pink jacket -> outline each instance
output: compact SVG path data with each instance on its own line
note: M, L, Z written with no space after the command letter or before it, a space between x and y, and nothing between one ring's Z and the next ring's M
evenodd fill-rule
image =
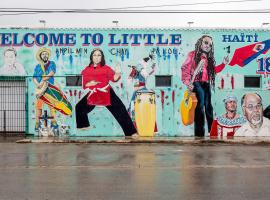
M192 77L193 73L194 75L194 71L196 68L196 64L194 59L195 55L195 51L190 51L192 52L189 52L186 59L182 65L181 69L182 73L182 81L185 85L189 85L191 81ZM203 74L202 81L208 82L206 81L210 80L208 78L207 71L207 60L206 60L205 65L204 67L203 65ZM215 67L215 72L218 73L222 71L224 69L225 65L224 63L221 64ZM206 59L206 58L202 57L202 59ZM195 79L195 81L199 81L197 80Z

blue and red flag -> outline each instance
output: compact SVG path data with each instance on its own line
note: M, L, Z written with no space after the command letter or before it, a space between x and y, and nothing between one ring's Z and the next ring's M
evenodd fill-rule
M229 64L231 66L238 65L242 67L246 65L253 60L259 56L259 55L267 53L267 52L270 48L270 39L269 39L262 42L260 42L249 45L236 49L231 60Z

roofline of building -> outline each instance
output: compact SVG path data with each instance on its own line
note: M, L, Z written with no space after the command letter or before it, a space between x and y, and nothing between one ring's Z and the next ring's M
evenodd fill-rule
M195 31L193 30L198 30L221 31L238 31L245 30L243 31L251 30L270 31L270 27L233 27L235 28L229 27L101 27L52 27L34 27L14 26L7 26L5 27L0 27L0 29L22 29L26 30L30 29L31 30L182 30L186 31L190 30Z

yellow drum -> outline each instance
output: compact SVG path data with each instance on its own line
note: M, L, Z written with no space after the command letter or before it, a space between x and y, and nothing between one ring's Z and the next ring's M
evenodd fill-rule
M135 120L137 128L138 134L143 137L150 137L154 135L154 132L156 120L156 109L155 98L155 94L153 91L143 90L141 91L137 91L136 93L135 106Z

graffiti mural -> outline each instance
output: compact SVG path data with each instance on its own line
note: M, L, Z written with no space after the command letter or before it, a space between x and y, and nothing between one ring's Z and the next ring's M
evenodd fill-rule
M195 45L195 50L188 53L187 57L182 66L182 82L186 85L188 89L188 93L194 92L193 99L191 100L191 104L196 102L196 106L189 106L196 109L192 109L194 113L189 112L188 108L186 108L188 111L183 111L183 115L190 115L194 116L194 136L205 136L205 116L207 121L208 126L208 132L210 132L213 120L213 109L211 99L211 87L215 88L215 79L216 73L221 72L229 61L228 56L224 57L222 64L216 66L215 62L216 64L214 53L214 45L212 37L208 35L204 35L200 38L199 38ZM186 107L183 103L182 110Z
M99 136L149 136L153 137L164 136L204 136L221 137L244 136L269 136L265 132L269 133L270 63L270 40L268 31L255 30L205 29L198 30L173 29L23 29L1 29L0 36L0 79L5 80L18 77L25 77L27 89L26 97L27 101L27 134L40 135Z
M223 100L226 112L220 116L217 117L213 122L211 127L210 136L212 137L216 137L221 136L221 137L225 136L229 137L233 137L237 129L241 127L244 122L245 124L246 119L242 115L237 113L238 102L237 98L233 95L229 95Z
M26 74L24 67L16 60L17 54L16 50L14 48L10 47L10 48L5 49L3 53L4 60L4 64L3 65L0 69L1 71L1 75L18 76L25 76Z
M47 129L47 121L50 117L50 126L51 130L47 132L53 132L58 131L58 125L56 119L56 111L66 115L70 115L72 111L72 107L66 97L63 93L55 84L54 76L56 72L56 66L54 61L49 60L51 56L51 52L50 49L44 47L40 48L36 54L36 58L39 63L35 66L33 77L33 82L35 85L35 92L36 98L35 107L36 115L35 122L36 120L35 127L35 131L41 131L42 133L42 129L41 118L44 122L44 128ZM50 111L50 116L49 118L46 111L45 115L42 117L42 110L45 103Z
M156 118L155 93L155 92L146 88L146 82L148 77L154 73L156 66L153 55L149 55L141 60L137 65L133 66L129 65L132 69L127 80L132 82L134 90L129 104L128 111L131 116L133 122L137 129L140 136L153 136L155 131L157 133Z
M94 49L90 55L90 63L82 72L82 81L83 89L89 89L89 91L76 105L76 119L77 129L86 130L90 128L90 125L88 119L88 113L92 111L96 106L103 106L107 108L113 115L120 125L124 132L125 136L137 137L137 132L130 118L124 105L118 96L117 96L108 81L117 82L121 78L121 74L120 63L116 64L116 69L114 70L110 67L106 65L106 63L103 51L100 49Z

